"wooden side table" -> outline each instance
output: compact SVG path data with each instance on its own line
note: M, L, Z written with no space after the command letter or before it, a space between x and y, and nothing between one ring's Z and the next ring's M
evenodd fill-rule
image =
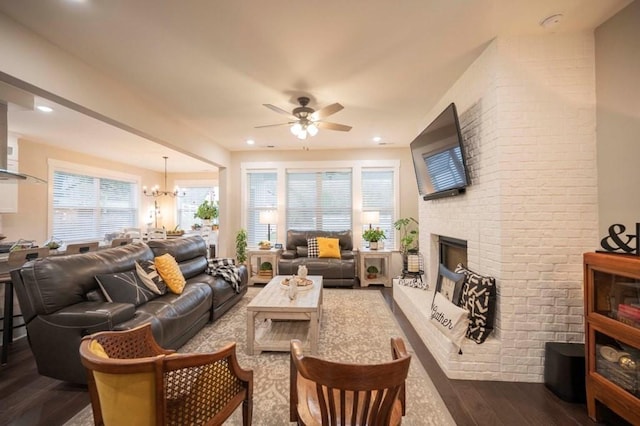
M359 271L360 287L367 287L371 284L382 284L386 287L392 287L391 266L391 259L392 251L383 249L374 250L366 248L363 248L358 250L359 262ZM368 278L367 270L369 266L373 266L377 267L379 271L375 278Z
M274 276L278 274L277 264L282 251L281 249L276 249L272 248L267 250L257 249L249 249L247 253L247 266L249 278L248 281L248 285L261 284L268 284ZM272 274L268 276L260 275L260 265L264 262L269 262L273 265Z

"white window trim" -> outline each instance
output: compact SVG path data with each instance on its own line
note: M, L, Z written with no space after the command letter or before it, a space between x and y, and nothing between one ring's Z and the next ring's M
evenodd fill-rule
M54 159L48 159L48 207L48 212L47 235L53 235L53 188L54 174L56 171L61 172L66 172L102 178L112 179L130 182L136 185L135 199L136 207L138 211L139 223L144 223L141 220L143 215L140 208L140 198L141 176L90 166Z
M399 217L400 206L399 201L400 160L357 160L355 161L297 161L275 162L244 162L240 164L241 174L241 220L242 228L247 228L246 206L248 202L247 183L247 172L276 172L278 181L278 191L277 210L280 223L286 223L286 176L287 170L298 171L340 171L351 170L353 190L352 198L353 226L354 247L362 247L361 233L356 231L363 228L364 224L361 219L362 207L362 182L361 177L363 168L373 168L392 169L395 175L394 184L394 217ZM286 238L286 229L278 227L277 241L285 243ZM393 244L393 248L397 249L399 245L398 234Z

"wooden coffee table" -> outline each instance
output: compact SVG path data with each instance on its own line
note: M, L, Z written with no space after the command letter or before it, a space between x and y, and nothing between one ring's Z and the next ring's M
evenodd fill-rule
M275 276L247 306L247 351L249 355L258 354L262 351L290 351L290 340L296 338L304 342L313 355L318 353L318 346L319 332L322 313L322 276L308 276L307 278L313 281L312 288L303 290L299 289L295 298L291 300L288 295L288 290L282 287L281 283L287 276Z

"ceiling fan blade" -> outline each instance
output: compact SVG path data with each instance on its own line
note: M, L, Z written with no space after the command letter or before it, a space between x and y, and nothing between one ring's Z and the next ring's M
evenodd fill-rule
M297 119L290 113L292 112L286 111L276 106L271 104L262 104L266 107L270 109L275 112L285 115L293 119Z
M256 126L253 128L261 128L272 127L288 125L295 123L296 122L289 122L285 123L274 124L266 125Z
M311 118L313 120L318 120L324 118L337 112L343 109L344 108L341 104L337 103L334 103L312 113Z
M341 131L348 131L353 127L345 125L341 124L320 121L315 123L317 127L325 129Z

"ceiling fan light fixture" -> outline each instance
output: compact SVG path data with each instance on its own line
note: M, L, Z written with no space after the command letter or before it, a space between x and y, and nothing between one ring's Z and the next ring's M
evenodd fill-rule
M318 127L314 124L316 123L311 123L311 124L307 126L307 131L309 134L309 135L313 137L313 136L317 135L318 131Z
M302 129L297 135L298 139L303 140L305 140L307 137L307 131L306 129Z
M301 124L300 123L296 123L292 126L291 126L290 130L292 134L298 136L298 135L303 129Z

